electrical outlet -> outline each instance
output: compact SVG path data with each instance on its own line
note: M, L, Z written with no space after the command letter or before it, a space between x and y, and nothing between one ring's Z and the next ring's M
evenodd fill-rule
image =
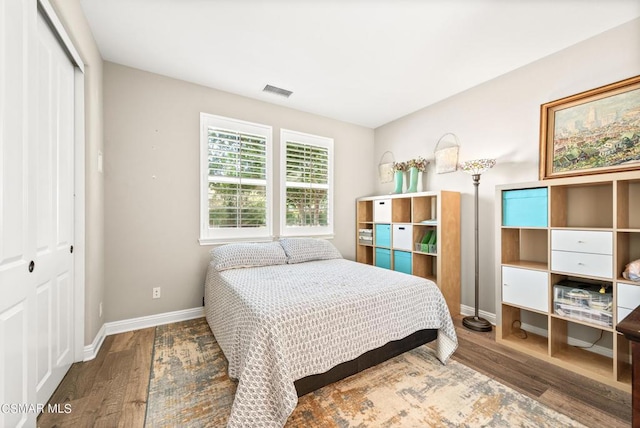
M159 287L154 287L153 290L152 298L155 299L157 299L161 297L161 288Z
M99 304L99 316L101 319L103 312L103 305L101 301Z

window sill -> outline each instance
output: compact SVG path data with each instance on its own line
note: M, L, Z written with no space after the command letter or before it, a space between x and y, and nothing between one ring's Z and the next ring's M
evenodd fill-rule
M290 234L282 235L278 238L280 239L287 238L303 238L301 237L308 238L327 239L329 240L334 239L335 235L333 234L317 234L301 233L299 234Z
M277 239L273 237L256 237L254 238L248 237L244 238L223 238L219 239L211 238L199 238L199 244L202 246L207 246L220 245L232 243L245 242L271 242Z

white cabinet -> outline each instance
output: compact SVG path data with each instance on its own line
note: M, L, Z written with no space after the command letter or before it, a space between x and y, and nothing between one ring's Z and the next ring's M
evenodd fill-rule
M525 269L509 267L502 267L502 301L523 307L545 312L549 311L548 296L548 272Z

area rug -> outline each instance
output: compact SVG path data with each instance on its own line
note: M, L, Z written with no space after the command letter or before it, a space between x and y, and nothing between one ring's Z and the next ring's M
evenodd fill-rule
M443 366L435 357L431 348L422 346L365 371L300 398L298 405L287 421L287 427L557 427L583 427L579 423L502 384L453 360ZM145 426L152 427L225 427L230 411L237 384L226 375L227 363L204 318L157 327Z

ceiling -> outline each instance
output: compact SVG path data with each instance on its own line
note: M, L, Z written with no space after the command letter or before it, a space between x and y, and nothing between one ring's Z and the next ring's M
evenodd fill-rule
M640 1L632 0L257 0L80 0L101 53L105 60L312 113L373 128L389 122L629 21L640 16ZM261 92L267 84L293 91L293 95L288 98Z

